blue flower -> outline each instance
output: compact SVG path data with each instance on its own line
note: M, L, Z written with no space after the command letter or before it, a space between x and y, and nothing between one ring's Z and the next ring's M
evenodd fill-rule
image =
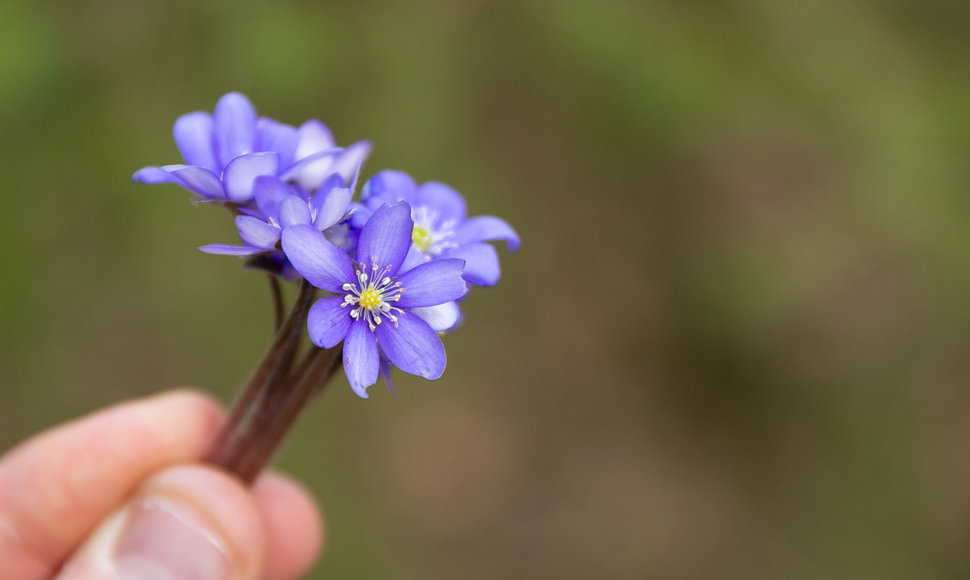
M344 370L351 386L360 397L367 397L366 388L375 383L381 370L381 350L391 363L406 372L432 379L440 377L447 363L444 349L435 331L415 310L453 302L467 293L467 286L462 277L463 261L459 259L440 259L408 269L401 267L411 245L412 229L411 208L405 203L379 207L370 217L361 231L354 261L346 252L327 241L320 231L308 225L294 225L282 231L282 248L293 267L312 285L339 295L321 299L311 307L308 317L308 328L311 340L320 347L331 348L343 341Z
M496 284L500 277L500 268L497 253L486 241L505 240L510 250L515 251L519 245L518 235L504 220L491 216L466 217L466 205L461 195L446 185L435 182L428 182L418 186L412 178L403 172L386 170L374 175L364 186L361 197L364 208L372 210L382 205L405 201L411 206L414 225L412 233L413 251L406 261L407 265L440 259L457 258L465 260L464 279L472 285L489 286ZM355 216L355 220L367 219L368 211L360 211Z
M352 244L347 235L348 226L339 227L347 215L351 196L351 189L342 186L342 179L337 175L332 175L312 194L307 194L300 188L294 187L273 176L260 176L255 179L253 186L255 210L245 207L240 209L241 214L234 219L244 246L237 246L221 244L211 244L199 248L205 253L244 256L278 251L281 233L284 228L296 225L306 225L326 233L332 241L345 249Z
M267 118L259 118L249 100L241 93L228 93L219 100L213 114L202 112L189 113L177 119L173 129L174 139L186 163L157 167L151 166L140 169L131 177L135 181L145 183L176 183L206 200L246 204L253 200L255 179L266 175L278 177L283 181L292 182L309 191L315 190L332 174L340 175L344 183L350 183L369 152L371 146L366 142L358 142L345 149L337 147L326 127L318 121L308 121L298 129Z

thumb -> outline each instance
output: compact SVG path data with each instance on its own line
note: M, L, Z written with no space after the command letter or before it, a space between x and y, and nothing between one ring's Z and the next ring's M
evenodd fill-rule
M72 580L115 579L147 579L250 580L259 577L265 548L262 521L251 495L242 483L225 473L209 467L197 466L179 466L160 472L145 481L125 505L102 522L63 568L60 578Z

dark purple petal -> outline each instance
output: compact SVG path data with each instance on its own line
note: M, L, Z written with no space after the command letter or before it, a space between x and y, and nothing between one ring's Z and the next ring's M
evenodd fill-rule
M280 206L280 223L283 228L296 225L310 225L311 221L310 211L306 201L297 196L291 196L283 200Z
M344 297L334 296L321 299L312 306L308 314L308 330L312 341L317 345L324 348L331 348L344 339L353 320L350 316L350 306L340 307Z
M253 200L253 193L254 183L257 177L265 175L275 175L279 168L279 156L274 152L261 152L242 155L232 160L226 167L223 177L227 197L232 201L243 203Z
M295 191L287 185L275 177L271 176L259 176L254 180L253 193L254 200L260 213L265 220L273 219L278 221L279 217L279 207L283 200L295 196ZM239 211L243 211L247 208L243 208Z
M462 278L462 271L465 263L459 259L443 259L432 261L418 266L398 277L397 281L403 285L404 290L399 301L395 305L403 308L426 307L454 301L465 295L468 290L466 283Z
M396 366L406 372L432 379L440 377L445 367L446 357L443 345L433 329L423 320L416 315L405 312L399 315L396 325L389 324L387 320L376 329L378 341L387 358Z
M174 139L186 164L201 167L217 174L221 172L222 166L217 162L213 140L213 119L210 114L202 112L194 112L179 117L174 124L173 133Z
M351 197L351 190L343 187L338 187L332 189L325 193L317 193L311 202L316 213L314 220L314 224L317 229L323 230L328 228L340 221L347 213Z
M436 225L442 222L451 220L460 221L465 219L466 213L466 208L464 200L461 195L446 185L435 182L429 182L420 186L410 201L414 207L423 206L433 210L439 216Z
M183 165L172 165L159 168L173 176L176 183L197 194L208 199L226 199L222 184L217 176L205 169L198 167Z
M265 252L265 249L243 246L237 246L221 244L211 244L197 248L202 252L210 254L238 256L247 256L259 253Z
M466 220L459 225L455 232L455 240L459 245L490 240L505 240L509 250L514 251L518 249L520 242L518 235L504 220L491 216L478 216Z
M326 240L321 232L309 226L299 225L284 229L282 236L282 247L286 256L295 269L314 286L339 294L343 294L342 284L356 281L356 275L351 258L347 253Z
M240 237L249 245L266 250L275 248L277 242L280 238L280 229L257 218L249 216L237 216L235 219L235 224L239 231Z
M358 262L364 263L368 268L375 264L383 268L388 267L387 275L394 275L403 261L411 244L411 235L413 224L410 215L411 211L409 206L403 202L389 206L384 206L375 211L362 229L358 243L357 256Z
M309 120L302 125L298 130L298 142L294 158L295 161L300 161L308 156L322 151L336 148L336 144L329 129L322 123L317 120Z
M257 134L255 151L272 151L278 153L280 157L280 167L285 168L292 164L299 139L298 131L293 127L262 116L257 120L256 129Z
M434 331L444 331L452 328L461 320L461 312L456 302L448 302L443 304L427 307L412 308L411 312L424 320Z
M376 382L379 371L379 358L377 345L374 335L369 329L365 322L361 321L351 324L346 336L343 349L343 362L346 376L355 393L362 397L367 398L366 388Z
M463 273L464 279L473 285L484 286L491 286L498 282L500 275L500 268L497 253L491 245L484 243L472 243L446 252L441 255L442 258L457 258L465 260L465 267Z
M406 173L393 170L386 170L380 172L372 177L365 183L360 198L370 206L373 204L378 205L382 203L390 205L399 201L408 201L417 189L415 181Z
M232 160L241 155L253 152L256 138L256 115L255 110L249 100L240 93L228 93L219 100L214 111L214 141L216 154L220 163L224 168Z

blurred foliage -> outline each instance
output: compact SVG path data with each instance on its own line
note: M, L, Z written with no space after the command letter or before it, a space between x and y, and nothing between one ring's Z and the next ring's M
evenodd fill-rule
M339 383L307 412L277 462L318 493L328 518L329 546L314 578L967 578L970 568L963 549L970 537L970 469L964 443L970 435L970 306L970 163L969 4L930 0L519 1L313 2L153 2L106 0L96 3L0 2L0 119L6 243L0 244L0 449L55 423L118 400L184 384L203 386L229 401L269 341L271 316L265 280L232 259L201 255L195 246L236 240L223 212L187 204L188 194L172 186L134 186L126 179L139 166L179 161L169 131L178 114L211 106L227 90L245 91L263 114L293 123L320 117L343 144L367 137L376 145L366 173L389 167L451 184L467 195L472 214L501 214L520 230L524 248L504 257L504 282L472 294L465 329L448 339L449 369L438 383L400 377L396 401L379 389L365 402Z

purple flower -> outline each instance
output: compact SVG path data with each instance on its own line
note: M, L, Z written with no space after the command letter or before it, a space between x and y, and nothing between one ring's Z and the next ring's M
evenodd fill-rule
M176 183L207 200L245 204L253 200L255 179L267 175L294 182L308 190L316 190L329 175L339 174L345 184L350 183L369 152L371 146L366 142L358 142L345 149L337 147L325 126L318 121L309 121L298 129L267 118L259 118L249 100L240 93L228 93L219 100L212 115L204 112L189 113L177 119L173 129L173 136L186 164L141 168L131 177L134 181L146 183Z
M297 225L285 228L282 234L282 249L294 268L313 285L339 295L321 299L312 306L308 318L308 329L312 341L320 347L331 348L343 341L344 369L351 386L360 397L367 397L366 388L376 382L381 368L380 350L391 363L406 372L432 379L438 378L443 372L446 362L444 349L435 331L415 310L453 302L468 292L462 276L463 262L459 259L444 259L422 264L412 269L402 270L401 266L410 247L412 230L411 209L406 203L380 207L372 214L360 233L355 262L347 253L326 240L320 231L308 225Z
M352 191L342 186L342 179L337 175L332 175L314 194L306 194L300 189L291 186L272 176L260 176L255 179L253 191L256 210L240 208L241 215L235 217L235 223L245 246L213 244L199 248L205 253L244 256L278 250L282 229L293 225L308 225L322 232L333 229L332 241L342 247L349 242L338 243L339 239L346 237L346 232L335 228L347 215Z
M412 237L414 251L407 261L408 265L437 259L458 258L465 261L464 278L472 285L493 286L500 279L500 268L497 253L486 241L504 240L511 251L518 249L519 239L516 233L504 220L491 216L466 217L466 205L461 195L446 185L435 182L428 182L418 186L412 178L403 172L387 170L379 173L368 180L363 189L362 200L365 208L373 209L381 205L405 201L411 206L414 225ZM359 212L357 220L366 219L367 212Z

